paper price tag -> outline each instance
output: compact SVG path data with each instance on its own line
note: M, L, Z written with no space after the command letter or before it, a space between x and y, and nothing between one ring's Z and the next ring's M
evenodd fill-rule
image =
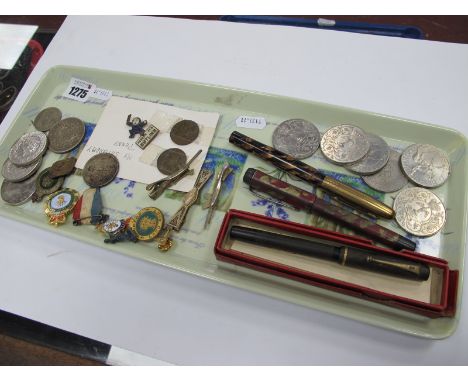
M112 91L110 90L105 89L101 88L95 88L95 89L91 95L91 97L97 99L105 101L109 100L112 96Z
M72 78L69 85L63 94L63 97L77 101L82 102L86 102L93 92L95 91L96 87L95 85L86 81L74 78Z
M236 123L237 127L256 129L262 129L266 127L266 122L265 118L261 117L240 116L236 119Z

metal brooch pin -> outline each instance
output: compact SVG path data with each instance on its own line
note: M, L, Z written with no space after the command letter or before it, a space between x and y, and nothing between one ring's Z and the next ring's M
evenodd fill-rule
M222 167L216 176L214 189L212 193L205 206L208 210L207 216L205 222L204 228L206 229L211 222L212 217L216 208L223 182L224 182L229 175L233 171L227 162L224 162Z
M154 200L158 198L163 192L171 186L177 183L179 180L188 175L193 175L194 170L189 168L192 163L198 156L202 152L201 148L187 163L183 168L175 173L157 181L146 186L146 190L149 191L149 196Z
M165 231L162 237L158 241L158 248L162 251L168 251L172 246L173 242L170 236L172 230L179 231L184 223L187 213L191 206L195 203L198 198L200 191L210 178L213 174L212 170L202 169L193 188L184 197L182 206L179 209L172 217L165 227Z

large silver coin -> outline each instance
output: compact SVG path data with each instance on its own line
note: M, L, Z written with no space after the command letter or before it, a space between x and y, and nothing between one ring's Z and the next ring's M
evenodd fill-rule
M187 158L185 153L183 150L176 148L166 150L160 154L157 160L157 167L160 172L165 175L170 175L174 174L184 168L185 164L186 166Z
M7 203L13 205L19 205L24 203L28 201L31 197L35 191L35 187L36 177L33 176L22 182L11 182L4 180L2 184L0 194L2 199Z
M304 159L313 155L320 145L320 133L315 125L303 119L291 119L280 123L273 133L272 139L274 148L280 151L292 156L297 159Z
M415 183L421 186L431 188L441 186L447 179L450 172L450 163L447 154L438 148L428 144L414 144L405 149L401 157L401 165L405 174Z
M333 127L326 131L321 140L321 149L325 157L332 162L343 165L355 162L363 158L369 150L370 144L365 132L358 127L344 124Z
M363 176L362 177L366 184L375 189L382 192L389 193L397 191L404 187L408 182L408 180L402 172L400 168L400 154L395 151L390 149L388 162L381 170L373 175Z
M84 137L85 133L85 125L80 119L72 117L62 120L50 129L48 136L49 140L49 146L50 150L56 153L65 153L71 151L80 144Z
M50 108L43 109L36 117L33 122L34 127L38 130L44 132L50 130L54 126L61 120L62 116L62 112L58 108L54 107L48 107Z
M9 158L12 163L18 166L26 166L30 164L38 161L45 152L47 148L47 136L43 132L36 131L27 133L22 136L14 143L10 149L9 154Z
M426 237L431 236L438 232L444 226L446 219L446 215L444 206L441 200L432 192L426 189L418 187L411 187L403 190L396 196L393 207L396 213L395 217L398 224L406 231L416 236Z
M4 162L2 169L2 175L7 181L14 182L20 182L30 177L40 168L42 161L42 157L40 157L38 161L26 166L21 167L14 164L8 159Z
M83 179L89 186L95 188L102 187L108 184L114 180L117 175L119 171L119 162L116 156L112 154L108 153L102 153L92 156L86 163L83 169L83 174L82 172Z
M367 133L367 137L369 141L370 145L369 152L360 160L354 163L344 166L349 170L358 174L363 175L368 175L376 173L384 167L388 161L390 149L386 142L380 137L374 134Z

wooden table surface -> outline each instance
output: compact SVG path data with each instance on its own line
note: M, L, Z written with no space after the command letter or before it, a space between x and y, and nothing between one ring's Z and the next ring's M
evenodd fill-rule
M101 358L86 347L86 339L53 328L47 327L45 331L39 323L17 317L8 313L0 311L0 365L105 365L105 359ZM427 40L461 43L468 43L468 16L340 16L322 15L320 16L296 16L299 17L332 19L381 24L393 24L417 26L424 31ZM0 23L28 24L39 26L38 33L55 33L63 23L65 16L21 16L0 16ZM169 17L216 20L220 16L170 16ZM105 344L98 343L96 347L101 348L99 354L104 354L107 348ZM61 345L57 338L65 339ZM66 343L72 343L74 346L67 346ZM0 122L4 117L0 114ZM49 341L53 337L55 341ZM76 346L77 342L81 346Z

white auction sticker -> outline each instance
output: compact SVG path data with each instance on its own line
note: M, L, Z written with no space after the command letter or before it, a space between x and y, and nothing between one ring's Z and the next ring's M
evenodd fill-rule
M262 129L266 127L266 121L264 117L241 116L236 119L236 123L237 127L256 129Z
M69 85L63 94L63 97L75 100L81 102L86 102L95 90L97 86L93 84L86 81L75 78L71 78Z
M91 97L97 99L105 101L109 100L112 96L112 91L107 89L99 88L94 88L96 89L92 92Z

